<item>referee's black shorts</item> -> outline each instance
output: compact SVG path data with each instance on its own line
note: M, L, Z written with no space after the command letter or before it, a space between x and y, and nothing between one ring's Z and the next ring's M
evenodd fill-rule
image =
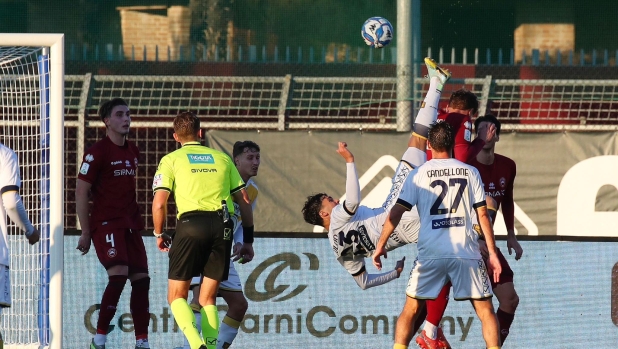
M232 243L232 224L231 220L225 226L222 219L218 212L211 212L201 211L185 213L178 219L176 230L169 253L169 264L168 279L183 281L189 280L196 275L202 275L208 278L219 281L227 280L228 276Z

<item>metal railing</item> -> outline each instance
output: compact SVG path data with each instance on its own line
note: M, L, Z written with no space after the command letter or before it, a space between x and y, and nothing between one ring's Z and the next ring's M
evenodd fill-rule
M136 142L143 156L138 177L138 200L149 222L150 182L162 155L174 150L177 146L172 136L172 119L178 112L190 110L199 113L203 128L211 129L280 130L351 130L396 132L400 122L411 123L397 116L397 78L305 77L282 76L276 77L111 76L86 74L65 76L65 166L66 228L77 228L74 197L75 180L85 147L104 137L105 130L97 115L98 106L104 100L117 96L125 98L130 106L132 114L131 140ZM453 79L444 87L440 106L445 107L452 92L463 87L475 93L480 101L479 114L492 113L503 121L503 131L618 130L618 80L513 80L487 78ZM428 79L415 78L416 90L412 103L417 106L423 99L428 87ZM174 213L170 212L171 223Z
M195 62L300 63L310 64L337 63L366 64L397 64L397 48L393 45L380 49L374 49L366 46L358 47L351 47L347 45L334 45L318 47L269 47L252 45L233 47L228 46L223 50L216 48L214 57L208 57L206 51L195 45L187 47L178 46L178 55L173 54L170 46L147 45L140 47L131 46L126 52L122 44L113 44L95 45L69 43L66 47L66 58L70 61L147 61L148 59L160 62ZM438 48L427 47L423 51L441 64L508 65L557 66L617 66L618 50L600 49L583 49L563 51L557 50L553 51L537 49L522 50L517 61L515 48Z
M84 133L84 128L101 125L95 113L101 102L115 96L123 96L131 106L134 127L168 127L173 117L181 111L190 110L199 114L204 127L211 129L255 129L268 130L311 129L366 130L389 131L397 130L400 123L409 121L397 116L397 78L318 77L296 77L289 75L277 77L151 76L118 76L85 74L65 76L65 125L79 127L78 140ZM474 92L479 98L481 115L490 112L502 120L507 131L510 127L553 130L557 128L586 130L599 128L614 129L618 123L618 80L516 80L486 78L451 79L443 90L441 107L443 107L453 91L462 87ZM416 106L423 100L428 84L427 78L415 78L417 88L413 101Z

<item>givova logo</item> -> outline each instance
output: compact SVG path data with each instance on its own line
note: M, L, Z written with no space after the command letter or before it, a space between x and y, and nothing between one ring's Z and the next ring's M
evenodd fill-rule
M299 271L302 269L307 269L311 271L317 271L319 268L319 259L315 254L309 253L302 253L307 257L308 261L303 262L300 256L293 253L285 252L271 256L259 264L252 272L247 279L245 286L245 293L248 298L255 302L261 302L271 300L274 302L281 302L292 298L298 295L306 289L308 285L298 285L286 293L286 291L292 286L284 284L277 284L277 280L282 273L287 270L294 271ZM257 286L258 282L263 282L263 289L258 290Z
M214 164L215 162L213 156L210 154L187 154L188 159L190 164Z

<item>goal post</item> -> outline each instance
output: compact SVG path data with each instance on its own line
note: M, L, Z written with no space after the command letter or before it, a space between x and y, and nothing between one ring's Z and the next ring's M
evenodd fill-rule
M5 348L39 348L62 349L62 308L64 241L64 34L20 34L0 33L0 140L15 151L19 159L22 181L21 195L28 214L33 223L42 232L38 246L28 246L27 240L9 225L9 247L11 251L11 279L13 302L12 306L3 310L0 325L0 333L4 335Z

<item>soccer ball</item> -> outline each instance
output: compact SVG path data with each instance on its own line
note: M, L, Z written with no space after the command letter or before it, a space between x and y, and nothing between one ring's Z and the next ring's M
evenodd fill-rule
M372 47L377 48L381 48L389 44L393 37L393 28L390 22L386 19L382 17L371 17L365 21L363 25L361 30L361 34L366 44Z

